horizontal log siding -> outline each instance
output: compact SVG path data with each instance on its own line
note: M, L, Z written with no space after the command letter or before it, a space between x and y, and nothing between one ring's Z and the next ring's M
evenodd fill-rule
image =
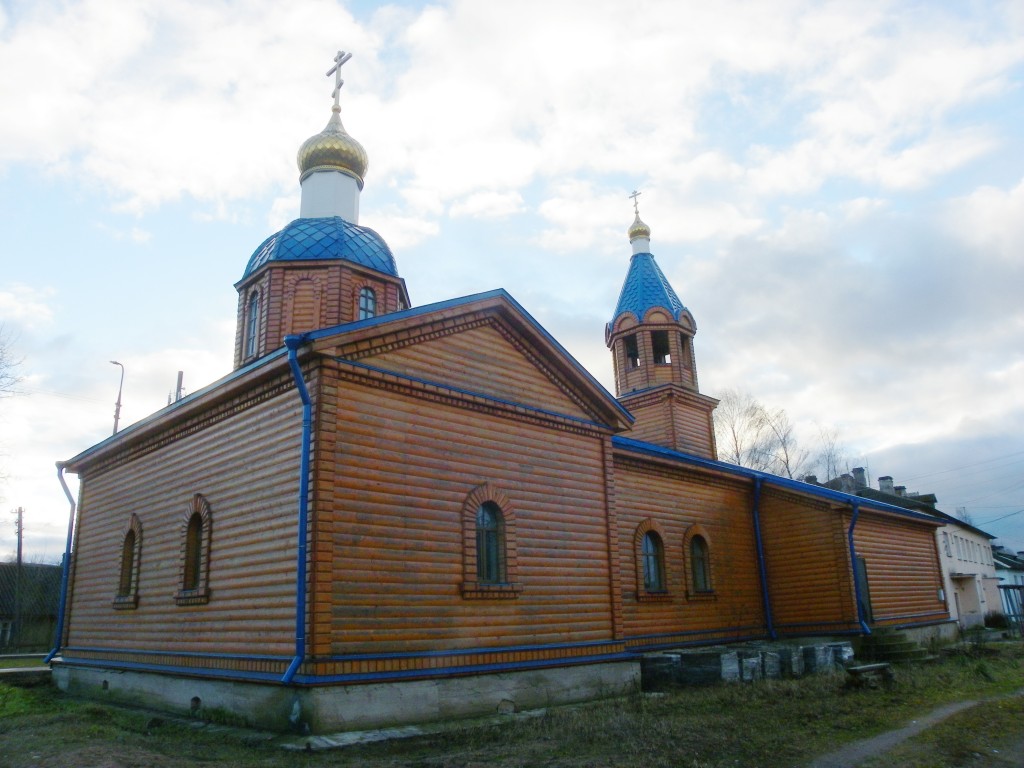
M798 631L802 628L833 625L850 628L856 625L854 590L846 536L847 524L842 515L825 504L764 488L761 500L761 525L774 622L781 632Z
M870 597L874 621L878 624L938 620L948 616L946 605L939 597L942 579L937 560L934 527L871 514L863 510L853 531L856 554L866 560Z
M717 630L753 626L755 635L765 631L751 513L752 497L749 485L727 481L683 469L675 470L615 456L615 487L624 630L627 639L693 633L694 639L719 637ZM654 521L664 535L667 598L650 601L638 600L637 589L643 594L642 575L638 575L635 536L638 526L647 519ZM684 551L684 538L689 527L701 525L709 543L713 596L687 595L688 552Z
M636 419L628 435L632 439L642 440L706 458L715 458L714 442L711 413L713 402L677 387L671 387L656 392L644 393L622 399L622 403Z
M295 392L286 392L121 465L83 477L68 645L188 653L280 654L293 653L297 494L302 408ZM174 596L180 586L183 527L195 493L202 493L213 510L209 584L211 596L207 605L178 606ZM123 531L133 511L143 523L138 608L116 611L111 605L117 591Z
M317 549L317 637L325 630L324 589L331 586L330 651L334 654L410 652L606 640L612 636L602 446L603 436L547 428L431 402L348 381L328 384L337 397L333 478L326 478L327 463L321 464L320 477L323 508L318 513L321 542L333 541L333 547ZM486 482L505 493L514 508L520 594L512 599L463 598L463 504L472 490Z
M360 362L374 364L412 377L443 382L449 386L574 417L591 418L525 356L513 348L497 329L489 325L472 328L436 339L402 347L378 356L359 357Z

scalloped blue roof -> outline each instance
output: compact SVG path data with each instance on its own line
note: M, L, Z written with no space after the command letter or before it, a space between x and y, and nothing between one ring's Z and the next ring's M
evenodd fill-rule
M393 254L381 236L372 229L353 224L339 217L303 218L294 220L283 229L266 239L252 255L243 275L243 279L270 261L342 259L397 277L397 267Z
M636 318L638 322L642 322L645 315L652 307L660 307L669 311L675 320L679 320L681 313L687 311L658 265L651 253L637 253L632 256L629 269L622 288L612 319L612 325L623 312L631 312Z

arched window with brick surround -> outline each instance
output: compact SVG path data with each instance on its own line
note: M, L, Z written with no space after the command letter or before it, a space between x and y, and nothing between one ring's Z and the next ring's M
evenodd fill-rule
M634 533L634 545L636 556L636 595L638 600L655 600L668 599L669 595L665 556L665 534L658 523L649 518L640 523Z
M179 589L176 595L176 602L180 605L206 604L209 600L210 547L212 534L212 513L207 500L200 494L196 494L189 506L183 521L181 552L181 573Z
M463 545L463 576L462 593L464 598L481 599L504 599L517 597L523 590L518 578L515 510L508 496L490 483L486 483L472 490L464 500L462 511Z
M687 561L686 573L687 577L687 592L689 598L706 598L714 596L714 586L711 541L707 533L701 525L694 525L687 530L684 540L684 556Z
M137 607L138 601L138 590L141 560L142 528L139 516L133 512L123 533L120 552L118 588L113 604L114 608L120 610L133 609Z

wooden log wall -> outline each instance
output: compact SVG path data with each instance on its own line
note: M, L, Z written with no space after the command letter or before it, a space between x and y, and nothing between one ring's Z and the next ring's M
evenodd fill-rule
M716 401L678 387L667 387L620 399L636 420L628 434L630 438L642 440L683 452L707 458L717 458L716 454L712 412Z
M316 486L317 510L315 654L374 654L607 641L612 635L603 443L607 436L594 431L556 427L472 407L473 402L404 391L400 384L387 388L335 365L326 369L323 402L336 402L333 421L324 424ZM463 595L465 548L476 546L464 534L464 504L472 491L485 483L502 492L514 508L516 551L520 592L487 599ZM465 348L458 344L438 349L434 363L459 380L455 367ZM498 369L491 374L503 381L510 371ZM496 384L477 380L476 390Z
M302 409L297 393L283 379L278 394L206 424L193 423L173 441L130 455L119 463L83 472L67 643L72 649L101 647L123 651L122 658L136 661L202 665L201 660L176 657L176 653L213 654L293 654L294 638L297 495ZM211 508L212 524L208 604L179 606L174 598L182 583L183 530L196 492L203 495ZM138 515L142 529L137 608L116 611L112 604L118 589L123 533L132 513ZM167 652L167 656L130 657L134 650Z
M944 600L939 598L943 583L936 548L934 526L900 520L896 517L873 514L863 510L854 529L854 541L857 555L865 559L872 610L875 624L900 624L942 620L948 618L948 611Z
M761 525L774 622L778 631L787 634L801 634L817 629L854 629L857 625L852 570L849 559L846 535L848 521L828 504L769 488L763 488L761 500Z
M674 467L621 454L615 456L615 482L620 566L622 574L624 629L629 645L639 646L762 635L765 628L751 512L752 497L749 484L708 475L684 467ZM645 595L637 557L636 528L649 519L663 537L667 588L664 596ZM685 537L697 526L709 546L713 592L709 594L694 593L688 584L689 555Z

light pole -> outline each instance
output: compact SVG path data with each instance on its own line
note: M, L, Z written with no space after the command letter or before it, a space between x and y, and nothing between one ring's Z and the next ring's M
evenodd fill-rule
M121 400L124 376L124 365L117 361L111 360L110 363L120 367L121 371L121 374L117 400L115 404L113 434L116 435L118 428L121 405Z

